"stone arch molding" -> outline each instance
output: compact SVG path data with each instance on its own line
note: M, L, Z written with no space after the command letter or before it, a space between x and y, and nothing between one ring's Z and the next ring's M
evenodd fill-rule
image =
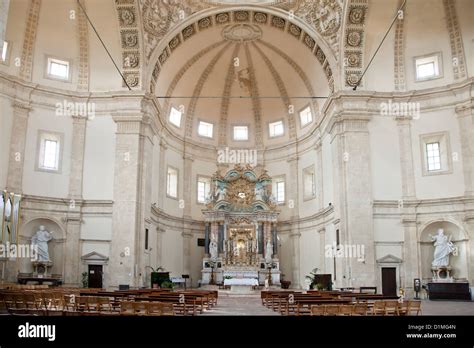
M339 89L339 73L336 68L337 60L331 48L323 37L312 27L298 17L280 9L270 8L263 8L259 6L244 6L236 8L224 8L204 10L190 16L177 25L164 36L150 55L149 63L143 73L142 79L148 91L153 93L161 70L175 50L187 40L213 26L223 26L235 23L252 23L262 25L267 25L283 32L297 40L314 54L316 60L324 70L329 87L332 92ZM143 24L146 28L146 18Z
M449 223L453 225L459 229L459 240L469 240L469 236L466 232L462 225L456 220L451 218L438 218L440 219L436 219L430 220L422 224L419 229L418 242L422 242L422 238L428 229L433 225L439 223Z

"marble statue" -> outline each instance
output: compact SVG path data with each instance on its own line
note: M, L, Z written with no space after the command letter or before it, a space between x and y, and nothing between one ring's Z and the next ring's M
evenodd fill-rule
M226 192L224 187L220 185L219 185L216 187L217 191L217 201L224 200L225 198L225 196Z
M39 230L36 232L32 238L32 245L34 245L37 251L38 256L37 257L38 261L50 261L49 257L48 246L48 242L53 239L53 234L45 229L45 226L41 225L40 227L39 225Z
M268 263L272 262L273 247L269 239L266 244L265 257L265 261Z
M255 187L255 199L258 200L263 200L264 193L264 189L262 185L261 184L257 184Z
M218 249L217 251L217 243L215 241L211 241L209 249L210 249L210 254L212 262L217 260Z
M435 247L432 265L434 267L445 267L449 266L449 256L455 249L454 245L451 241L451 237L444 235L444 230L440 228L437 232L437 235L433 236L430 235L432 241L434 241L434 247Z

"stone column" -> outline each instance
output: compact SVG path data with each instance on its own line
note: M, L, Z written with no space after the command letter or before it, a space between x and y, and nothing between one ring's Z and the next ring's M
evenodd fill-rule
M116 287L120 284L138 285L138 276L142 251L141 235L144 224L143 199L144 173L149 171L144 169L144 163L149 156L145 155L145 148L149 148L146 138L150 133L146 130L149 126L148 120L142 113L136 114L115 114L113 118L117 125L114 183L114 199L111 252L108 279L108 286Z
M194 161L191 155L184 154L183 158L184 160L183 181L183 185L184 189L183 191L184 209L183 214L185 218L191 219L192 194L193 188L193 184L192 165Z
M160 209L164 210L164 198L166 195L166 187L167 173L166 162L165 164L166 158L166 151L168 147L165 140L161 137L159 145L160 145L159 163L159 167L158 172L159 170L158 187L158 205Z
M414 278L421 278L421 273L419 269L418 243L417 238L417 232L416 217L411 218L404 218L402 221L404 232L403 257L403 265L402 284L399 285L405 289L407 298L412 298L414 294L413 282Z
M3 44L6 37L5 35L6 33L8 17L10 0L4 0L0 1L0 53L3 49Z
M29 112L31 111L30 105L15 101L12 103L13 111L13 122L10 143L10 147L8 167L7 183L6 187L7 191L17 193L22 193L22 185L24 162L26 138L28 123Z
M298 169L298 163L299 157L296 155L292 155L287 161L289 164L289 170L290 176L288 182L288 198L287 205L290 210L290 213L292 222L290 235L292 243L292 286L296 288L301 288L300 279L300 236L298 219L299 220L298 180L299 176Z
M205 257L209 257L209 252L210 234L210 224L211 223L207 222L205 224Z
M78 286L81 281L80 268L81 263L80 246L81 223L82 221L80 212L74 215L68 214L66 221L66 233L64 274L63 276L65 285Z
M156 234L157 232L156 239L156 267L162 266L162 236L164 232L165 234L165 230L159 227L156 227Z
M464 174L465 194L466 196L470 196L474 195L474 110L474 104L471 100L468 104L459 106L455 109L459 125L462 155L461 153Z
M191 232L186 230L187 231L183 231L182 235L183 239L183 274L191 274L191 248L192 236L193 236Z
M316 183L315 183L317 191L316 194L317 195L318 209L320 210L324 208L324 197L323 174L323 168L322 147L322 143L320 139L319 139L317 143L315 148L316 150L316 164L315 173Z
M73 127L72 132L73 133L71 148L71 167L69 179L69 198L72 200L82 200L82 191L84 158L86 130L87 118L80 116L72 116Z
M375 284L375 277L376 267L375 262L372 205L372 189L370 147L370 142L368 128L369 117L349 114L339 116L331 126L331 133L333 144L334 176L337 182L336 184L337 208L340 212L341 244L358 245L364 246L365 252L364 260L359 261L357 257L343 257L344 265L343 278L345 275L345 285L350 285L356 287L363 286L367 284Z
M397 124L399 137L400 155L401 178L402 182L402 200L416 199L416 191L414 170L413 155L411 132L411 118L402 116L397 118Z
M326 255L325 251L326 239L326 231L325 227L322 228L318 230L319 235L320 247L320 263L319 267L322 273L326 273Z

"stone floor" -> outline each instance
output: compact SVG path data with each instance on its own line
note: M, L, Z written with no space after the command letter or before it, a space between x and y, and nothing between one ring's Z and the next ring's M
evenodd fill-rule
M237 295L226 292L219 291L218 305L210 310L203 313L203 315L214 316L243 316L247 315L254 316L266 316L279 315L279 314L265 307L261 303L260 294L244 295ZM470 302L460 301L436 301L422 300L422 315L474 315L474 301Z

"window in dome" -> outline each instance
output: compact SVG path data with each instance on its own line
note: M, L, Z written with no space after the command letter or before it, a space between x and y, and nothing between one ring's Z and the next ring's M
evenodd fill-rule
M275 122L269 123L269 135L271 138L274 137L282 136L284 133L284 128L283 121L280 120Z
M285 178L286 177L282 176L281 177L277 177L273 179L273 196L274 196L277 203L278 204L284 204L285 202Z
M167 173L167 196L171 198L177 198L178 196L178 170L174 168L168 166Z
M299 112L301 127L303 127L311 123L313 119L312 116L312 114L310 106L309 105L307 106Z
M55 79L65 81L70 81L71 77L70 70L70 62L66 60L63 60L51 57L47 57L47 77L51 79Z
M61 168L62 138L63 138L62 134L53 132L45 131L39 131L38 136L37 159L36 170L42 171L53 172L59 173Z
M208 197L210 192L211 180L209 177L202 176L198 176L197 183L197 201L202 204L206 202L206 200Z
M182 112L175 108L176 107L171 107L169 118L170 123L174 125L179 128L180 126L182 116Z
M4 64L8 64L8 58L10 50L10 44L8 41L4 41L3 44L1 51L1 55L0 62Z
M236 141L244 141L248 140L248 126L234 126L233 129L233 140Z
M213 136L213 124L211 123L206 122L202 121L199 121L198 132L199 135L203 137L210 138L214 137Z
M425 56L415 57L415 63L416 81L424 81L438 78L442 77L441 53L432 54Z

